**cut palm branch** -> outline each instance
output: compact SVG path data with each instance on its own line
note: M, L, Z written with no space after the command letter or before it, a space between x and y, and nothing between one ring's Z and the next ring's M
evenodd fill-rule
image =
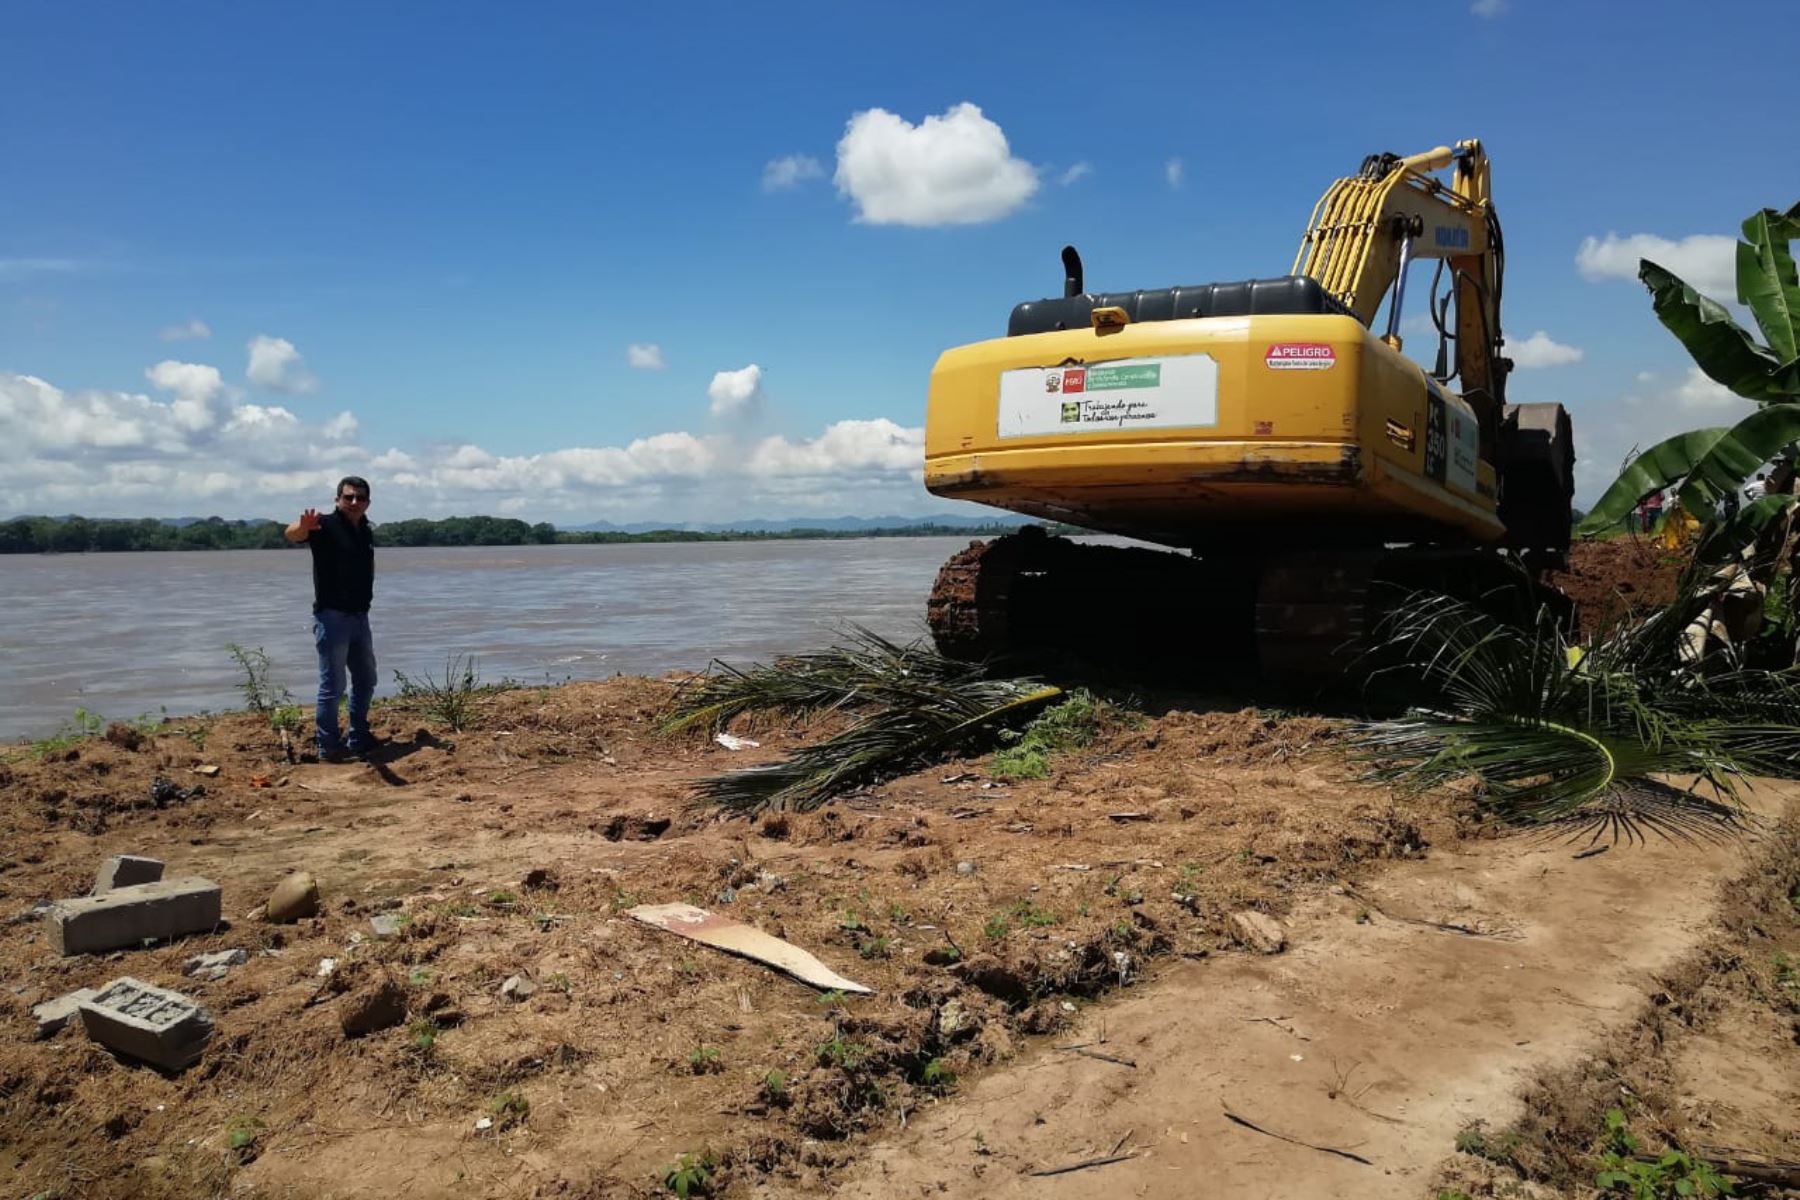
M1422 701L1401 718L1365 723L1350 740L1377 779L1427 788L1473 777L1484 786L1483 805L1500 820L1527 825L1574 824L1635 837L1643 827L1687 836L1729 825L1742 815L1737 783L1747 773L1793 777L1800 772L1800 686L1788 675L1734 670L1707 679L1682 665L1680 635L1694 607L1706 599L1691 589L1651 619L1582 647L1571 644L1547 613L1529 630L1505 625L1465 602L1439 596L1414 596L1396 610L1385 626L1383 674L1413 677ZM1664 776L1688 781L1684 788L1664 783Z
M671 732L700 727L720 728L733 717L762 710L798 715L837 710L850 714L853 723L832 738L798 750L783 760L705 778L694 786L699 799L745 816L770 808L809 811L844 791L909 770L954 750L996 741L1001 732L1023 724L1040 706L1063 694L1061 689L1029 679L990 679L981 667L950 660L917 643L902 645L855 626L842 643L822 652L780 658L772 664L740 669L723 665L681 694L663 728Z

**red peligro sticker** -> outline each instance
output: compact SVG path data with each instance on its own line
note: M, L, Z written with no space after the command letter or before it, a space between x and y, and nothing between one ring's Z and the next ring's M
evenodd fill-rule
M1084 392L1086 371L1082 369L1067 369L1063 375L1062 390L1065 394Z
M1335 349L1330 343L1278 343L1270 345L1265 356L1265 364L1269 369L1284 370L1328 370L1335 366Z

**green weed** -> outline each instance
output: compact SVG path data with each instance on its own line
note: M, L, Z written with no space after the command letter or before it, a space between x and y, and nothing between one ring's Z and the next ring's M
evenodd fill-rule
M1600 1160L1594 1184L1605 1195L1619 1195L1635 1200L1669 1200L1676 1197L1708 1198L1734 1194L1732 1184L1709 1163L1680 1151L1670 1151L1657 1160L1645 1161L1638 1157L1640 1143L1630 1131L1623 1110L1609 1109L1605 1116L1607 1147Z
M665 1187L678 1197L708 1196L712 1194L712 1174L717 1166L710 1152L703 1152L698 1155L683 1153L663 1172L662 1180Z
M867 1057L867 1047L839 1033L815 1047L815 1056L820 1066L837 1067L847 1070L853 1069Z
M397 670L393 673L401 700L419 700L422 711L428 716L444 723L453 731L459 732L469 727L475 719L475 699L484 689L480 682L473 656L452 655L447 658L443 676L440 681L428 671L417 679Z
M41 759L51 754L70 749L82 742L100 736L105 727L104 718L99 714L77 706L71 721L64 722L56 734L49 738L33 742L31 749L35 757Z
M510 1089L498 1096L490 1103L489 1111L494 1120L496 1132L526 1122L531 1108L529 1102L523 1094L515 1089Z
M1008 780L1047 778L1051 758L1056 754L1088 746L1097 734L1100 706L1091 693L1082 688L1047 710L1027 725L1015 744L994 754L990 759L988 772L993 778Z
M430 1019L419 1018L412 1021L408 1026L408 1033L413 1046L423 1055L430 1055L438 1035L438 1029Z
M687 1060L690 1071L695 1074L705 1074L718 1073L724 1069L721 1052L718 1047L703 1044L695 1047L690 1053Z

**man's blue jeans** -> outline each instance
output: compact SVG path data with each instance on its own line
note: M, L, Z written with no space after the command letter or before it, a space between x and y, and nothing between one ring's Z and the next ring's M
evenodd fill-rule
M319 661L319 684L316 713L317 747L321 756L341 750L337 708L345 690L346 670L351 684L349 712L350 727L348 748L353 751L365 748L371 740L368 713L376 682L376 664L367 614L324 609L315 612L313 630Z

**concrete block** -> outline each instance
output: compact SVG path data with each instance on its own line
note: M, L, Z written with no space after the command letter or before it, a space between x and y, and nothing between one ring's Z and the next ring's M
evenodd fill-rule
M63 955L104 952L211 930L219 924L222 915L220 886L202 878L186 877L117 888L98 896L58 901L45 913L46 927L51 947Z
M79 1005L83 1024L89 1037L116 1052L171 1071L181 1071L198 1060L213 1030L213 1020L208 1011L191 998L124 976L106 985L97 995Z
M131 855L115 855L105 860L99 869L91 894L100 895L116 888L161 881L166 865L159 860L147 857Z
M42 1038L50 1037L77 1015L81 1003L96 996L96 990L89 988L81 988L59 997L33 1006L31 1012L37 1023L37 1037Z

